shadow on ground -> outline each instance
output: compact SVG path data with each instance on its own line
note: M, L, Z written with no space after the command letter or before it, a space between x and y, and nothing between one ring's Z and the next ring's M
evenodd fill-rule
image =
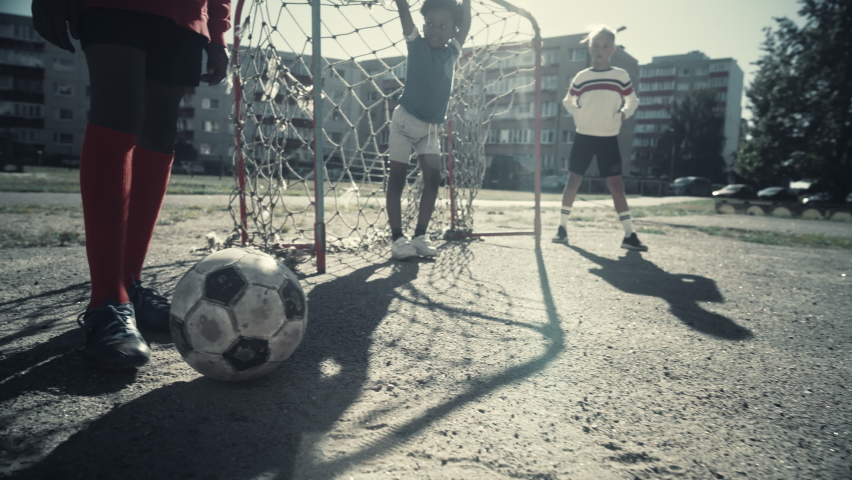
M643 257L639 252L630 250L615 260L596 255L572 244L570 248L600 267L589 269L589 272L599 277L625 293L655 297L665 300L670 305L670 312L688 326L702 333L722 339L735 341L751 339L754 334L727 317L703 309L698 302L724 303L724 299L718 289L714 280L697 275L669 273Z
M355 452L335 452L334 458L326 458L315 442L330 430L365 389L371 362L372 333L386 317L391 302L412 286L422 266L419 262L370 263L312 288L309 293L310 311L308 334L291 359L269 377L245 383L220 383L201 377L188 382L173 382L111 409L77 431L44 458L28 468L16 471L12 478L43 479L69 478L222 479L250 478L291 479L298 461L309 463L311 470L331 478L354 464L377 455L418 434L440 418L498 388L543 370L564 348L564 336L549 287L541 253L536 252L547 320L539 329L546 346L544 353L528 362L478 380L465 391L436 404L423 415L381 435L367 438ZM79 332L68 331L28 351L27 355L47 359L10 379L0 400L7 400L32 389L48 389L61 394L89 397L130 387L134 380L134 373L97 377L99 383L92 383L91 371L80 371L77 351L67 351ZM461 263L473 259L465 244L441 252L448 269L467 270ZM34 455L39 449L39 438L31 438L27 447ZM7 455L26 457L28 452L4 450ZM442 309L440 302L430 302L428 307ZM338 366L330 374L327 365Z

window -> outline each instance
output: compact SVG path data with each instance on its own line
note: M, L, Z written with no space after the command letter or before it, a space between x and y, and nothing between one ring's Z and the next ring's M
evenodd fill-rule
M555 140L555 134L556 136L555 130L551 129L541 130L541 144L553 144Z
M533 107L533 103L520 103L515 106L515 113L514 117L520 119L533 117L533 113L534 109Z
M554 156L552 155L543 155L541 156L542 162L542 167L545 169L552 169L554 165L553 166L554 160Z
M709 79L709 86L714 87L722 87L727 86L728 82L728 77L715 77Z
M674 76L677 72L677 67L646 67L640 70L640 75L643 77Z
M219 107L219 100L217 99L213 99L205 98L203 99L202 100L202 108L205 109L218 109Z
M562 157L561 162L562 166L562 170L568 170L569 166L569 157Z
M658 109L656 110L641 110L637 112L636 117L638 119L643 119L666 118L670 118L670 114L667 110L663 109Z
M652 147L657 145L657 138L633 138L633 146L648 147Z
M677 85L677 90L680 91L688 91L690 87L689 83L683 82L679 82Z
M203 155L214 155L218 154L218 145L212 144L203 143L199 145L199 153Z
M334 109L332 113L332 120L340 120L342 119L342 115L340 111L338 109Z
M518 66L521 67L534 66L534 56L533 52L528 52L521 55L518 61Z
M14 77L11 75L0 75L0 90L10 90L14 88Z
M558 75L545 75L541 77L542 83L542 90L557 90L558 86Z
M180 118L177 121L177 127L179 131L192 131L193 129L192 119Z
M64 83L54 83L54 94L62 96L74 96L74 90L73 85Z
M680 71L680 76L687 76L691 75L691 69L687 68L682 68Z
M389 141L389 129L383 129L379 134L377 140L379 144L383 145L387 145Z
M547 102L543 102L541 110L541 115L543 118L556 116L558 107L557 102L551 101Z
M489 144L495 144L499 143L500 134L500 130L499 129L495 129L491 128L493 129L489 129L486 143Z
M707 82L696 82L694 86L696 90L705 89L707 88Z
M708 68L706 67L701 67L697 69L696 74L697 75L707 75L708 71Z
M711 64L709 68L711 72L715 72L728 71L729 67L727 62L723 62L725 63L715 63Z
M54 108L55 119L69 121L74 119L74 113L73 109L58 108Z
M74 58L53 58L53 69L59 71L74 71Z
M42 118L42 104L4 102L0 108L0 114L12 115L13 116L29 118Z
M342 133L340 132L331 132L330 137L332 142L336 144L340 144L342 140Z
M547 51L543 53L543 58L542 65L549 65L558 64L560 61L560 51Z
M204 121L203 124L203 130L206 132L217 132L219 131L219 127L218 122L214 121Z
M526 144L531 143L532 135L532 129L513 129L508 131L509 133L508 143L513 144Z
M576 132L574 131L564 130L562 133L562 142L568 144L569 144L573 143L575 138Z
M675 81L664 81L662 82L641 82L639 85L639 90L644 92L647 91L660 91L673 90L675 87Z
M574 61L585 61L587 58L588 54L588 50L586 49L574 49L570 51L571 55L571 60Z
M67 133L54 133L54 143L65 144L74 144L74 138L73 134Z
M725 102L726 100L727 94L724 92L719 92L715 94L715 100L718 102Z

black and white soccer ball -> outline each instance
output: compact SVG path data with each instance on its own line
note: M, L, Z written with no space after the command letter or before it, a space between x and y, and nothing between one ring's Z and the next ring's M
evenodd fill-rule
M291 355L301 342L306 328L308 311L305 295L295 274L280 261L258 250L241 247L235 247L218 251L204 258L185 274L176 286L170 312L170 329L175 346L185 361L201 374L217 380L238 381L254 379L267 374L276 368Z

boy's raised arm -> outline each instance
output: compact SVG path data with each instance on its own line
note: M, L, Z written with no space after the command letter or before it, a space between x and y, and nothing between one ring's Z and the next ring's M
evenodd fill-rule
M407 37L412 34L415 27L410 11L409 6L407 0L395 0L399 13L399 17L402 24L404 36Z
M462 8L463 12L463 16L461 24L459 26L457 34L456 39L460 45L463 45L468 34L471 26L471 0L463 0Z

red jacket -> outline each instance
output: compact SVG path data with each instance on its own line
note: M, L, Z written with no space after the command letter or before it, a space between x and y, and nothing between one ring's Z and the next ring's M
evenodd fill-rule
M227 47L225 39L225 32L231 28L230 16L231 0L83 0L82 4L83 8L99 7L104 8L118 8L160 15L172 19L178 25L189 29L207 37L210 41Z

